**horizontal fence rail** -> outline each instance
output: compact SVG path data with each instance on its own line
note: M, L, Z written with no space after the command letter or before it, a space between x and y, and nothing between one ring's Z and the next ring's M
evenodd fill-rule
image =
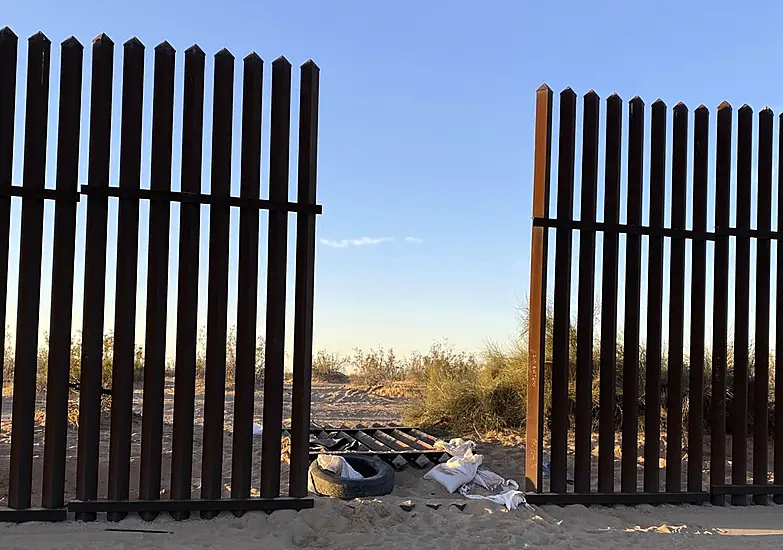
M315 217L323 211L316 201L319 83L319 68L310 60L300 67L297 200L288 200L288 175L292 65L282 56L272 63L269 199L260 198L263 61L253 52L242 61L239 197L231 195L235 59L225 48L214 56L213 86L207 87L204 52L196 45L185 51L181 141L181 190L172 190L176 51L165 41L154 49L152 98L145 97L145 46L135 37L122 46L121 95L114 98L115 45L104 33L92 41L88 126L82 129L83 46L73 37L61 44L56 141L48 137L51 41L40 32L28 40L21 186L13 181L18 37L8 28L0 29L0 270L3 304L7 300L12 197L21 197L19 281L13 372L13 396L7 508L0 508L0 521L63 520L69 511L88 521L105 512L112 521L136 512L149 521L162 511L182 520L195 511L208 518L222 511L297 509L313 507L307 493L312 348ZM261 499L253 496L253 424L255 405L260 210L270 211L267 313L262 456L259 481ZM283 407L287 224L288 214L296 214L296 267L290 473L286 497L282 494L281 437ZM173 430L164 425L164 403L169 399L166 349L171 213L174 204L179 207L176 332L173 391ZM199 465L194 463L194 412L197 377L199 271L208 270L203 436ZM230 219L231 208L240 211L236 357L227 356ZM41 377L39 311L42 300L51 302L45 379L45 430L42 461L36 447L37 392ZM210 192L202 191L205 92L212 92ZM147 228L146 312L136 308L139 259L139 231ZM142 177L145 100L153 106L148 189ZM223 464L226 391L234 394L230 464ZM45 202L54 203L53 257L43 257ZM209 206L208 266L199 266L201 205ZM78 257L76 219L80 207L86 218L83 258ZM73 391L78 391L78 420L75 446L69 439ZM75 303L75 264L84 264L83 303ZM52 264L51 297L42 295L42 262ZM115 294L113 327L104 326L104 309L108 293ZM71 448L75 447L75 494L66 489ZM143 348L136 348L134 332L142 314L146 325ZM110 201L118 202L116 232L109 232ZM72 333L81 329L81 354L73 358ZM149 225L144 229L139 218L142 201L148 202ZM73 305L82 305L82 327L73 327ZM137 397L134 387L137 364L141 366L143 390ZM107 265L107 250L116 238L116 266ZM234 387L227 390L227 362L235 364ZM113 160L110 146L113 133L119 135L119 157ZM87 182L79 184L79 161L88 162ZM57 163L53 187L47 180L47 161ZM112 353L105 351L105 330L114 330ZM107 429L109 460L104 462L99 452ZM115 267L116 288L106 288L106 274ZM56 143L56 159L47 159L47 138ZM119 165L119 185L113 185L110 163ZM122 112L119 127L111 121L115 102ZM90 136L85 152L78 147L83 130ZM140 443L132 439L137 415L140 419ZM170 473L171 485L165 498L162 478ZM193 491L193 475L200 479L198 497ZM108 406L110 422L104 427L101 417ZM230 466L230 490L222 472ZM41 484L40 508L33 488Z
M603 116L599 96L590 90L579 107L576 93L568 87L560 93L557 118L553 91L544 84L536 93L536 111L530 293L526 480L531 502L598 504L707 502L745 505L751 495L755 503L783 502L783 406L783 383L770 390L774 361L783 348L783 323L775 322L774 339L770 340L771 314L783 319L783 275L772 271L771 248L783 227L772 228L775 119L769 107L755 114L746 104L735 113L726 101L717 108L712 135L716 137L715 159L710 159L711 114L703 104L692 113L682 102L670 109L659 99L648 108L638 96L626 104L614 93L606 99ZM556 204L550 204L553 120L557 120ZM547 308L549 232L554 231L553 307ZM783 157L783 114L778 124L778 166ZM783 212L782 175L778 168L778 213ZM576 296L572 299L572 258L577 258ZM581 159L577 155L578 118L582 118ZM736 201L735 224L730 224L732 194ZM770 436L774 442L773 463L768 463ZM580 183L575 187L577 160L581 160ZM600 277L596 277L596 252L601 256ZM737 253L731 270L729 250L732 245ZM709 209L714 210L714 226L708 225ZM777 253L777 268L783 268L783 254ZM770 304L773 285L776 290L776 304ZM713 280L712 296L708 296L708 278ZM667 244L669 273L664 271ZM751 302L750 286L755 287L755 302ZM571 249L577 231L577 250Z

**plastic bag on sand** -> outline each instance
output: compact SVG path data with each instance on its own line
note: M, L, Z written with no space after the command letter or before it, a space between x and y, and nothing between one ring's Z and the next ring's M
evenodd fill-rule
M339 478L354 479L361 479L364 477L350 465L344 457L333 455L318 455L316 460L319 467L324 470L334 472ZM312 479L308 475L308 491L318 494L313 484Z
M321 469L335 473L338 477L348 479L361 479L364 477L352 467L344 457L333 455L318 455L317 460L318 465Z
M448 442L440 441L436 442L435 447L445 450L452 456L447 462L437 465L424 475L424 479L437 481L451 493L459 490L464 497L472 499L483 499L505 505L507 509L512 510L522 505L530 509L523 492L518 490L518 484L513 480L506 480L501 476L489 470L480 468L484 456L474 453L475 443L469 440L457 438ZM474 495L469 493L476 485L490 491L501 489L502 493L490 495Z

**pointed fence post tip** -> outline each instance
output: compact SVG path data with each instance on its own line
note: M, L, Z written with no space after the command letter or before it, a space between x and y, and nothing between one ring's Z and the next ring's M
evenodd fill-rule
M137 49L135 48L145 49L145 47L143 43L136 37L132 37L124 43L124 48L132 49L130 48Z
M606 99L607 103L611 102L614 103L620 103L622 102L622 98L615 92L614 92Z
M0 39L6 38L6 37L15 39L19 37L14 33L10 27L6 26L1 29L0 30Z
M762 114L766 116L770 116L774 114L773 110L769 106L765 106L759 113L760 115Z
M309 59L303 63L300 68L303 69L311 69L320 70L319 66L311 59Z
M563 96L571 96L576 97L576 94L570 86L562 90L560 95Z
M679 112L686 112L688 111L688 107L682 102L678 102L674 107L674 111Z
M173 47L169 42L164 40L164 41L158 44L154 49L157 53L158 52L173 54L175 53L175 49Z
M590 100L596 99L594 100L600 99L600 98L596 92L592 89L590 89L584 96L585 99L592 99Z
M718 107L717 109L719 110L730 109L732 108L731 104L727 101L723 101Z
M698 106L695 111L697 113L709 113L709 109L703 104L702 104Z
M113 44L113 42L109 36L105 33L101 33L95 37L92 42L94 45L103 44Z
M536 91L539 92L545 91L550 92L552 91L550 87L545 83L542 83L537 89Z
M273 61L273 66L280 65L284 65L289 66L291 65L287 58L285 56L281 56L279 57Z
M77 47L81 49L84 46L73 36L71 36L65 40L61 44L61 48L73 48Z
M653 102L652 107L653 108L666 108L666 105L662 98L658 98L657 100Z
M243 60L246 63L254 63L263 62L262 58L254 51L252 51L246 55Z
M39 31L38 32L31 36L28 40L30 42L42 42L49 43L50 41L46 35L43 32Z
M205 54L198 44L193 44L193 45L186 49L185 51L185 55L194 55L205 56Z
M637 95L632 98L629 103L631 104L638 105L644 105L644 103L643 99L639 96Z
M218 58L227 58L234 59L234 57L232 53L226 48L222 48L221 50L216 53L214 57L217 59Z
M751 112L754 110L747 104L743 104L739 111L744 113Z

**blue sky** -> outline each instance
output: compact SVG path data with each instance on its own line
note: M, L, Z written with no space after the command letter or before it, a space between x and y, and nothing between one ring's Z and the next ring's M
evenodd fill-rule
M59 42L74 34L85 46L85 68L90 66L89 42L104 31L117 43L111 173L114 186L118 172L121 43L135 35L147 46L142 186L149 186L149 153L153 46L166 39L178 50L177 65L173 184L178 189L183 51L197 42L207 54L203 189L209 188L212 55L225 46L237 57L233 189L238 192L239 115L241 107L241 57L254 50L266 60L262 194L267 192L270 61L283 54L296 66L312 57L321 68L321 89L318 200L325 208L318 222L315 323L315 346L343 352L380 344L402 352L425 348L434 340L445 336L458 347L477 350L487 338L505 340L517 330L516 308L528 294L534 91L544 81L557 91L570 85L580 96L592 88L604 99L614 90L625 100L640 94L649 106L659 96L671 107L682 100L692 108L703 102L712 111L723 100L781 111L779 57L783 42L777 26L783 7L771 1L742 6L724 1L705 3L663 2L638 8L628 2L610 1L545 3L440 1L356 2L182 2L141 0L130 3L40 1L36 3L6 0L0 21L21 36L14 184L22 183L23 95L27 37L41 29L53 41L48 174L54 175ZM46 215L41 330L47 330L53 210L49 204ZM147 208L142 207L137 342L143 342ZM116 219L109 226L106 327L113 326L113 285L116 255ZM172 210L169 349L175 331L177 208ZM235 317L238 214L232 214L229 324ZM87 179L89 70L84 77L81 182ZM295 189L297 105L292 106L291 191ZM206 284L208 211L203 208L201 278ZM265 281L265 216L262 216L261 281ZM203 283L199 300L201 325L206 323L206 287ZM11 284L16 285L18 244L11 254ZM84 266L77 264L77 303L81 298ZM9 324L16 322L15 291L8 303ZM83 247L84 217L81 208L77 254ZM12 240L18 238L19 208L15 203ZM264 289L260 290L259 327L263 326ZM292 269L288 296L289 312L293 307ZM75 308L75 330L81 323L81 305ZM298 71L294 72L294 97L298 89ZM288 256L293 258L293 230Z

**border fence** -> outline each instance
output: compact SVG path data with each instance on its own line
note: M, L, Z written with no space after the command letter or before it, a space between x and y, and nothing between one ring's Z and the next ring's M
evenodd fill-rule
M219 512L313 507L307 493L313 318L315 219L322 209L316 202L319 69L311 60L301 66L297 201L289 202L289 151L292 66L283 56L272 63L269 199L260 199L263 60L253 53L243 60L240 195L230 195L234 89L234 57L225 49L215 54L210 193L202 193L202 143L204 131L205 53L196 45L184 52L181 191L172 191L175 50L165 41L154 49L150 188L141 187L142 137L145 48L135 37L123 45L119 183L109 181L115 46L104 33L93 40L89 114L88 183L79 186L83 47L74 37L62 42L61 53L55 187L46 185L51 42L39 32L28 43L22 186L12 184L18 39L9 28L0 29L0 272L3 304L8 290L9 236L12 197L21 197L21 231L8 508L0 509L0 521L65 520L68 511L87 521L106 511L113 520L135 511L148 520L165 511L182 520L195 510L210 518ZM33 442L45 200L55 204L51 305L41 508L32 506ZM79 404L76 500L66 502L64 494L77 210L86 198L85 266ZM139 202L150 201L139 500L129 500L134 337L138 316L135 292L138 266ZM119 200L108 482L108 499L98 499L99 457L108 211L109 199ZM200 499L191 499L200 225L201 205L209 205L208 296L204 431ZM180 204L177 288L175 384L170 499L161 499L161 469L171 205ZM221 498L229 267L229 223L231 207L240 211L236 361L230 499ZM250 498L258 283L259 210L269 211L262 455L260 497ZM293 381L289 494L281 497L281 441L283 414L288 213L296 213Z
M555 217L550 217L550 179L552 159L553 92L544 84L536 93L536 109L530 304L526 477L531 502L602 504L727 502L743 505L751 495L756 503L783 502L783 407L771 408L772 403L783 403L783 384L776 384L771 397L770 313L783 317L783 255L778 250L776 276L771 278L771 243L778 240L780 230L772 230L774 113L768 107L758 112L757 152L754 156L754 112L745 104L734 117L732 106L725 101L717 109L714 179L710 177L710 111L703 105L695 110L691 127L688 108L680 102L672 109L672 143L667 143L668 108L660 99L650 106L650 133L645 134L645 104L638 96L628 102L627 141L623 141L623 101L615 93L606 99L605 140L600 141L600 98L592 90L584 96L582 112L580 218L573 217L578 97L569 87L560 93ZM546 356L548 234L554 230L555 244L551 358ZM576 311L571 311L572 239L578 231L578 271ZM621 223L621 163L627 162L626 221ZM599 155L603 154L603 220L598 222ZM783 322L775 323L774 357L783 353ZM618 252L623 245L625 254L624 288L618 288ZM664 293L665 240L670 243L668 296ZM623 331L618 340L618 292L624 292ZM596 245L599 234L602 240L600 281L596 281ZM708 268L714 281L711 309L706 298ZM751 282L751 241L755 241L755 280ZM619 492L616 486L616 443L619 430ZM642 270L643 238L648 241L647 271ZM691 243L690 277L686 277L686 243ZM646 310L646 342L641 342L641 316ZM732 193L736 202L736 225L730 225ZM778 155L783 160L783 121L781 117ZM730 289L730 244L736 251ZM549 492L544 493L544 466L549 466ZM663 428L665 435L665 468L660 465ZM776 284L777 305L770 305L771 284ZM667 197L667 159L670 163L671 197ZM645 224L644 196L649 196L649 223ZM664 309L668 317L668 346L664 342ZM714 209L714 229L707 225L710 204ZM573 434L573 462L569 464L569 434ZM594 330L594 311L597 307L601 331ZM596 459L593 438L594 421L598 424ZM707 243L713 248L713 262L708 266ZM783 213L783 193L778 192L778 211ZM645 135L650 135L649 157L645 156ZM755 343L750 340L751 315L755 329ZM711 349L704 343L711 323ZM750 287L755 286L755 302L751 310ZM748 464L749 435L752 443L752 464ZM733 304L733 328L729 325L730 300ZM752 203L757 205L755 225L751 219ZM595 302L596 286L600 286L600 306ZM727 459L731 460L730 483L727 479ZM645 348L643 371L640 362L642 344ZM575 329L570 322L573 312L578 317ZM769 461L770 435L775 447ZM693 209L688 223L688 195ZM705 434L709 435L709 452L706 456ZM643 288L647 297L646 309L642 307ZM686 317L691 338L686 344ZM640 430L643 435L643 452L639 447ZM777 171L780 192L783 172ZM709 487L702 475L708 468ZM664 223L670 206L670 224Z

